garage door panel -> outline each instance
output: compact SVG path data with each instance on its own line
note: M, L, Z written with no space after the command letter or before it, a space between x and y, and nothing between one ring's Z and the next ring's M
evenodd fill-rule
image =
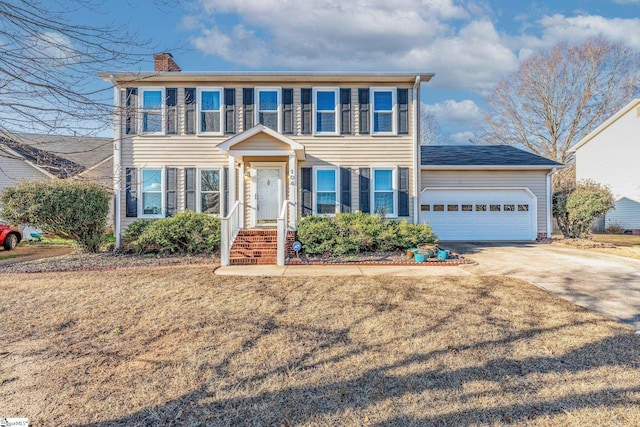
M536 221L534 209L536 199L532 194L524 189L491 189L439 190L433 189L422 192L422 205L429 205L429 211L422 211L422 222L429 224L441 240L534 240L536 236ZM472 205L472 211L462 210L462 205ZM479 210L477 205L484 206L486 210ZM444 209L441 211L433 211L434 207ZM450 205L458 206L451 210ZM494 208L499 207L497 211L490 209Z

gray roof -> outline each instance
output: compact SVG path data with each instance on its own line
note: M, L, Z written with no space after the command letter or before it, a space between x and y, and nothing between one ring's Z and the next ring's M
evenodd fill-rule
M509 166L521 167L526 166L544 167L548 166L550 168L564 166L557 162L511 146L503 145L429 145L427 146L421 146L421 165L426 167L445 166L453 167L454 166L473 167L488 166L486 167Z
M109 159L113 155L112 138L27 134L2 134L0 138L0 143L39 167L60 178L66 178L77 175Z

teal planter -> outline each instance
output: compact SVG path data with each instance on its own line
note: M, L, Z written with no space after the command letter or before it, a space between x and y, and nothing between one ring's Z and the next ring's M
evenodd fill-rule
M438 250L437 253L437 258L442 261L448 259L449 257L450 251L448 250Z
M425 254L415 253L414 258L416 263L423 263L425 260Z

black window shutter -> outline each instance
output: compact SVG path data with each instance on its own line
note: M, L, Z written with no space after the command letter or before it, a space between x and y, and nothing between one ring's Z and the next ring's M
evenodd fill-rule
M352 124L351 101L351 89L345 88L340 89L341 109L341 134L352 134Z
M125 183L126 205L126 217L137 217L137 207L138 203L137 194L137 168L126 168L125 173Z
M359 110L359 134L369 134L370 130L369 101L369 88L358 88Z
M288 88L282 89L283 105L283 134L294 134L294 130L293 97L293 89Z
M302 134L312 134L312 88L302 88L301 91L301 105L302 109L301 113L302 125Z
M302 209L301 213L303 217L313 214L312 197L312 168L308 167L301 168L302 189L301 193L302 203L301 202Z
M196 126L196 111L195 104L196 92L195 88L185 88L184 91L185 115L185 134L195 134Z
M185 210L196 211L196 201L195 197L196 181L195 183L196 175L196 168L185 168L184 171L185 175L184 179L185 193Z
M235 88L229 88L224 90L225 110L225 134L236 134L235 99Z
M165 216L170 217L174 215L177 209L177 169L172 167L170 168L166 168L166 174L165 197Z
M403 167L398 167L398 182L397 186L398 190L398 198L397 202L398 208L398 216L409 216L409 168Z
M167 125L167 134L176 134L178 121L177 120L177 88L166 88L166 97L165 101L167 108L166 116L167 118L166 127Z
M228 201L229 195L229 168L224 166L223 171L223 216L227 217L229 210L229 199Z
M371 213L370 204L370 180L371 172L369 168L360 168L359 187L360 207L360 211L364 213Z
M243 129L246 131L254 126L254 88L243 88L243 112L244 120Z
M409 134L408 99L408 89L397 89L398 115L398 134Z
M135 114L137 106L137 88L126 88L125 95L126 112L125 123L125 134L136 134L136 114Z
M351 168L346 168L340 167L341 197L341 212L346 213L351 213Z

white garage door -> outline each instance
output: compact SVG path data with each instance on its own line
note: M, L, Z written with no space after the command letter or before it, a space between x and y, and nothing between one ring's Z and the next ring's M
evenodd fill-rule
M529 190L522 188L511 188L507 189L425 189L421 195L421 222L429 224L441 240L535 240L537 236L536 217L536 197Z

